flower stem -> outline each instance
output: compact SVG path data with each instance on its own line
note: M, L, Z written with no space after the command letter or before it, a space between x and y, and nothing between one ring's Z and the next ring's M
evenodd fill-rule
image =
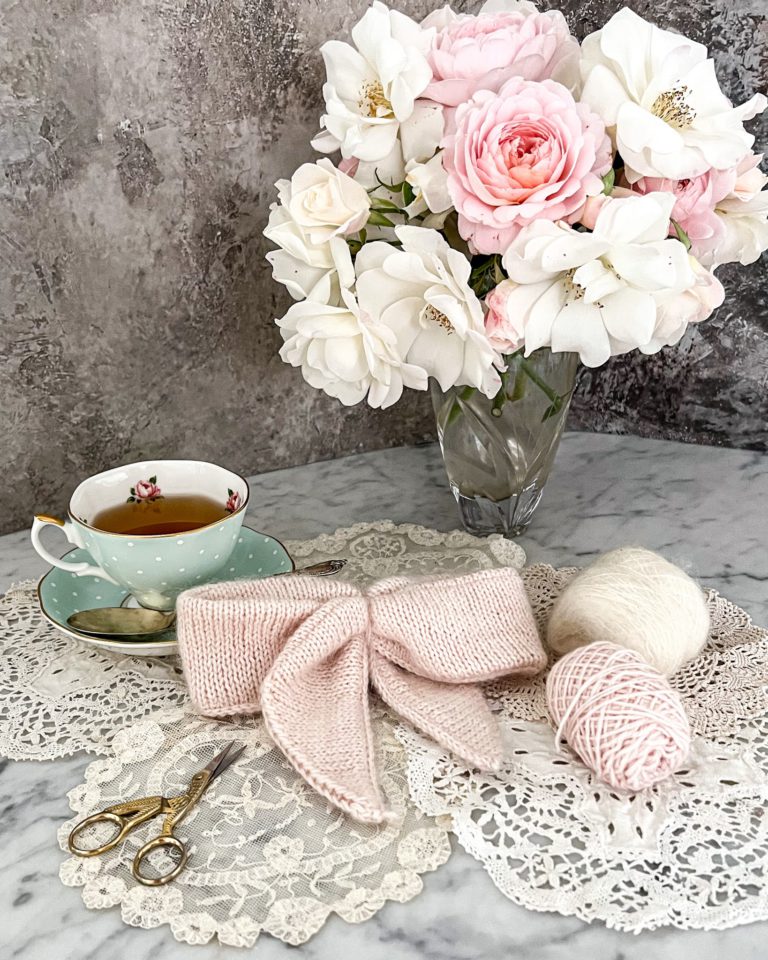
M446 420L445 426L447 427L454 423L462 413L462 407L460 401L465 402L471 398L475 391L473 387L465 386L458 395L458 399L454 399L451 409Z
M519 364L520 368L528 377L548 398L554 406L556 405L558 409L562 406L563 398L544 381L536 372L526 359L521 356L519 360Z

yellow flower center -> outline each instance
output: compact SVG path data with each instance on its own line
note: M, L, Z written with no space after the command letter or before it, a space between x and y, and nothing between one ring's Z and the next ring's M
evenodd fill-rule
M691 91L685 84L678 88L666 91L659 95L651 106L651 113L671 125L681 130L691 126L696 117L696 113L687 102L687 96Z
M576 270L575 268L570 268L565 274L563 278L563 284L564 284L568 301L581 300L585 294L585 288L573 280Z
M435 322L450 334L454 331L453 325L446 315L439 311L433 306L428 304L424 309L423 314L423 318L425 322Z
M362 115L371 118L384 118L393 116L392 105L385 95L381 82L377 80L367 82L362 88L359 103L359 107Z

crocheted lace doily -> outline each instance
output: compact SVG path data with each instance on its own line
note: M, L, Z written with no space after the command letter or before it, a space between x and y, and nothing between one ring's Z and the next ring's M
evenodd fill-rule
M42 616L32 582L13 587L0 602L0 755L15 759L47 760L84 750L105 755L115 731L114 717L119 717L121 724L129 724L165 707L182 705L187 697L176 658L142 658L105 653L60 633ZM349 559L340 576L362 583L397 574L466 572L493 566L523 566L525 555L519 546L498 536L482 540L461 532L441 533L414 525L383 521L363 523L306 541L290 541L285 544L299 567L336 556Z
M175 832L193 850L186 868L174 882L164 887L141 887L131 878L130 864L139 846L160 831L160 818L143 826L109 854L87 859L68 857L59 870L65 885L81 887L84 904L92 910L119 906L125 923L147 929L168 923L177 940L200 945L217 937L222 944L249 948L263 930L292 945L307 941L334 913L352 924L369 919L389 900L406 902L422 890L421 874L439 867L451 855L447 830L409 803L403 751L393 735L393 723L379 711L375 729L378 768L382 789L401 822L379 828L356 824L328 804L297 775L271 741L260 718L239 718L233 723L210 721L171 707L120 731L113 737L111 754L88 765L84 782L67 795L76 815L59 829L59 842L64 851L70 829L83 817L112 804L147 795L173 795L185 789L190 776L231 739L246 744L246 751L212 786ZM160 859L153 862L161 873L173 865Z
M427 739L402 726L396 731L408 754L410 794L422 811L449 823L462 846L483 864L497 887L512 900L532 909L604 921L609 927L636 932L671 925L684 928L719 929L768 917L768 632L754 626L746 613L712 591L708 595L712 623L709 641L701 655L671 679L683 698L695 735L688 766L657 787L635 794L616 793L595 779L572 754L558 755L553 748L553 730L546 722L542 680L488 685L487 691L503 728L506 761L498 774L489 775L470 769ZM545 623L553 601L574 572L537 564L523 572L540 625Z

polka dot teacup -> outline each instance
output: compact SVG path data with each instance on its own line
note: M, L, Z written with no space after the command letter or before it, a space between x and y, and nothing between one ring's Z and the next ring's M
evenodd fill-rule
M121 466L90 477L78 486L70 501L67 521L39 514L35 518L31 533L32 545L46 561L77 576L97 576L126 589L144 606L162 610L172 609L179 592L212 579L227 562L237 542L249 495L247 482L242 477L212 463L182 460L155 460ZM191 495L203 497L220 505L220 517L212 522L181 532L155 534L117 533L93 525L94 520L118 505L125 504L138 515L163 499ZM40 541L40 532L47 523L60 527L70 543L87 550L95 563L71 562L53 556Z

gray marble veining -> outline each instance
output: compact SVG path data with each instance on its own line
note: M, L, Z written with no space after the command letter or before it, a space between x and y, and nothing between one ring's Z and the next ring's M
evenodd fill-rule
M768 457L757 453L689 446L624 437L570 434L565 437L550 484L530 532L520 540L531 561L542 560L558 565L582 564L606 548L637 542L662 552L745 608L760 623L768 622ZM503 898L476 862L458 848L445 867L424 877L424 892L410 904L389 904L369 922L351 927L336 918L297 952L265 935L254 948L262 960L285 960L292 955L307 960L575 960L676 960L765 959L768 922L708 933L667 930L633 936L557 915L532 913ZM0 959L5 960L106 960L234 960L246 952L217 946L193 947L175 942L167 927L144 931L124 926L117 910L87 911L78 890L63 887L56 876L61 859L54 833L68 813L65 792L81 782L89 758L80 756L50 763L0 761ZM285 538L306 538L357 521L387 518L447 530L457 526L456 508L447 489L437 448L429 446L362 455L263 475L255 479L248 524ZM0 590L19 579L37 576L44 571L23 532L0 538Z

